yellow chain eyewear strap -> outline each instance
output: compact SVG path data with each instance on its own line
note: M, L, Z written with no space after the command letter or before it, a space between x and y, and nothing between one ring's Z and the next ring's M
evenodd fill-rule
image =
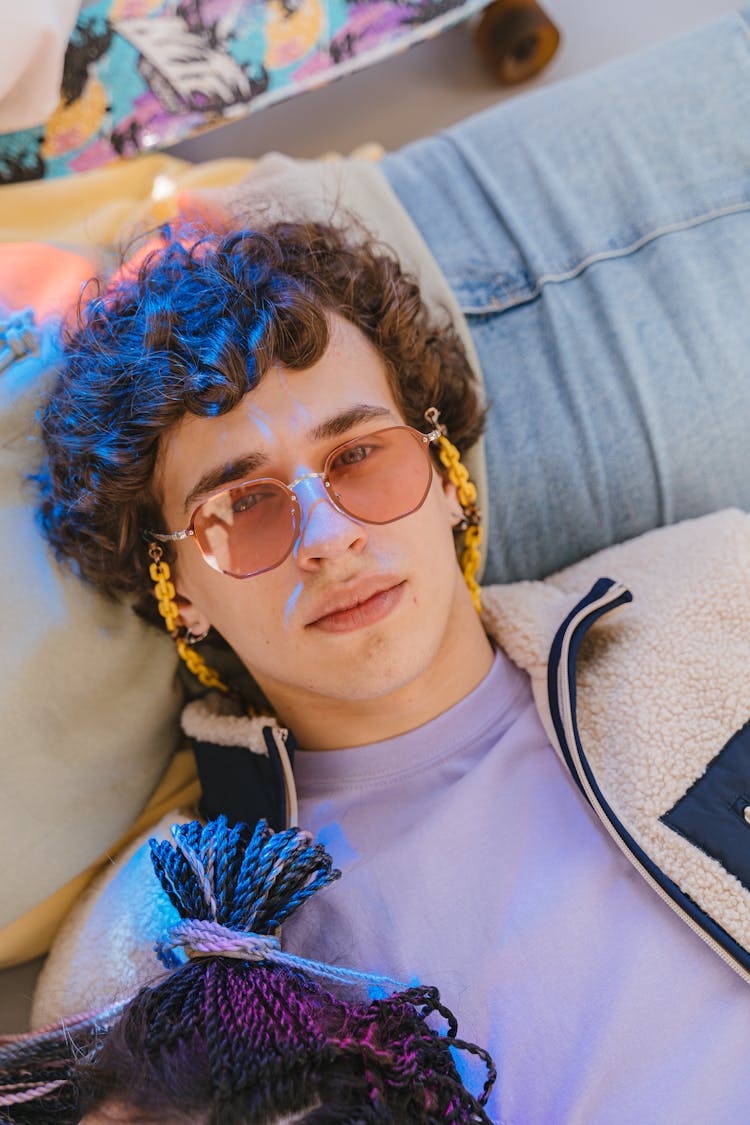
M163 619L167 630L175 641L178 654L189 670L204 686L228 693L229 689L217 673L194 648L190 646L180 634L179 617L179 610L175 600L176 592L171 576L170 566L163 559L162 547L152 542L149 546L149 555L152 561L149 567L149 574L154 586L154 592L157 599L159 612Z
M438 442L438 457L447 471L448 479L455 486L458 500L464 512L464 544L460 562L462 573L477 612L481 612L481 589L476 577L481 563L480 546L482 539L481 515L477 505L477 490L461 460L459 451L446 436L445 426L440 423L438 410L432 407L425 412L425 417L430 424L442 432Z

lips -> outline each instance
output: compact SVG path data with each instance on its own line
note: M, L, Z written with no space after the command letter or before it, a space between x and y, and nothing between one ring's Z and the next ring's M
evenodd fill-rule
M330 631L345 631L362 627L386 616L400 599L403 592L404 582L393 576L379 575L345 589L341 589L316 607L307 623L307 627L315 627Z

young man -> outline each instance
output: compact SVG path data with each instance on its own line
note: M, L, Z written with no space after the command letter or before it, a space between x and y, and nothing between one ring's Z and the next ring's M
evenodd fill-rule
M685 757L694 781L703 771L677 736L656 756L663 721L635 708L627 734L653 753L644 766L603 736L591 755L612 750L594 774L576 729L574 666L581 635L598 616L630 596L609 580L581 599L543 587L543 615L554 620L546 731L520 663L544 680L547 651L536 652L534 615L518 616L513 663L485 632L454 551L454 530L464 523L459 472L450 477L430 451L449 439L461 452L477 438L482 417L465 358L449 324L431 322L413 285L389 255L325 225L288 223L189 243L174 236L90 304L67 342L64 372L43 417L48 459L42 502L45 529L53 545L104 592L135 595L153 617L155 604L180 643L218 632L253 678L275 718L249 718L218 693L187 707L183 727L195 739L207 813L296 822L320 836L345 876L284 931L285 947L325 961L436 983L470 1038L490 1048L500 1067L490 1117L507 1122L741 1121L750 1089L743 1054L750 1030L747 951L740 942L746 905L730 845L714 870L710 840L693 849L678 886L659 838L690 835L682 821L663 826L620 820L631 791L671 810L690 787L671 756ZM713 918L696 873L722 885ZM600 786L614 765L621 803L609 806ZM487 623L496 634L502 628L503 604L489 598ZM689 712L693 682L663 709ZM552 753L550 731L588 803ZM630 629L623 649L638 661L639 631ZM614 646L605 627L598 673ZM733 733L743 700L724 721ZM706 759L722 749L710 731ZM213 674L183 650L205 681ZM108 924L123 936L109 898ZM727 913L726 898L743 917L735 924ZM613 739L627 724L615 710ZM690 714L690 730L701 731L701 715ZM591 723L603 719L598 696Z

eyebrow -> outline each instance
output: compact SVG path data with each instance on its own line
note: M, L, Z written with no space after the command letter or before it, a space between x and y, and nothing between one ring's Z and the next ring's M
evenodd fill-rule
M269 456L259 451L252 451L235 459L213 467L205 472L186 496L184 503L184 510L186 515L196 502L206 495L221 487L247 478L253 473L269 464ZM361 403L345 409L314 426L306 435L306 439L312 443L343 436L354 427L366 421L377 419L397 420L393 412L387 407Z

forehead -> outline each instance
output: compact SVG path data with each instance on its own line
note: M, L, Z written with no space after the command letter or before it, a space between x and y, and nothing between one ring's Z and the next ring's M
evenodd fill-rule
M367 402L396 407L383 358L363 333L352 324L338 317L332 317L330 341L324 355L312 366L303 370L291 370L279 365L273 366L242 402L249 424L257 427L260 436L271 439L282 436L297 436L301 438L319 421L356 403Z
M348 407L363 404L388 408L395 422L404 421L391 389L384 359L361 331L342 318L332 317L330 341L324 355L311 367L301 370L291 370L279 365L272 366L258 383L232 411L216 417L186 416L161 439L155 482L162 495L165 509L172 510L202 473L218 465L257 450L271 457L290 461L292 474L295 456L304 457L309 451L309 433L316 425Z

